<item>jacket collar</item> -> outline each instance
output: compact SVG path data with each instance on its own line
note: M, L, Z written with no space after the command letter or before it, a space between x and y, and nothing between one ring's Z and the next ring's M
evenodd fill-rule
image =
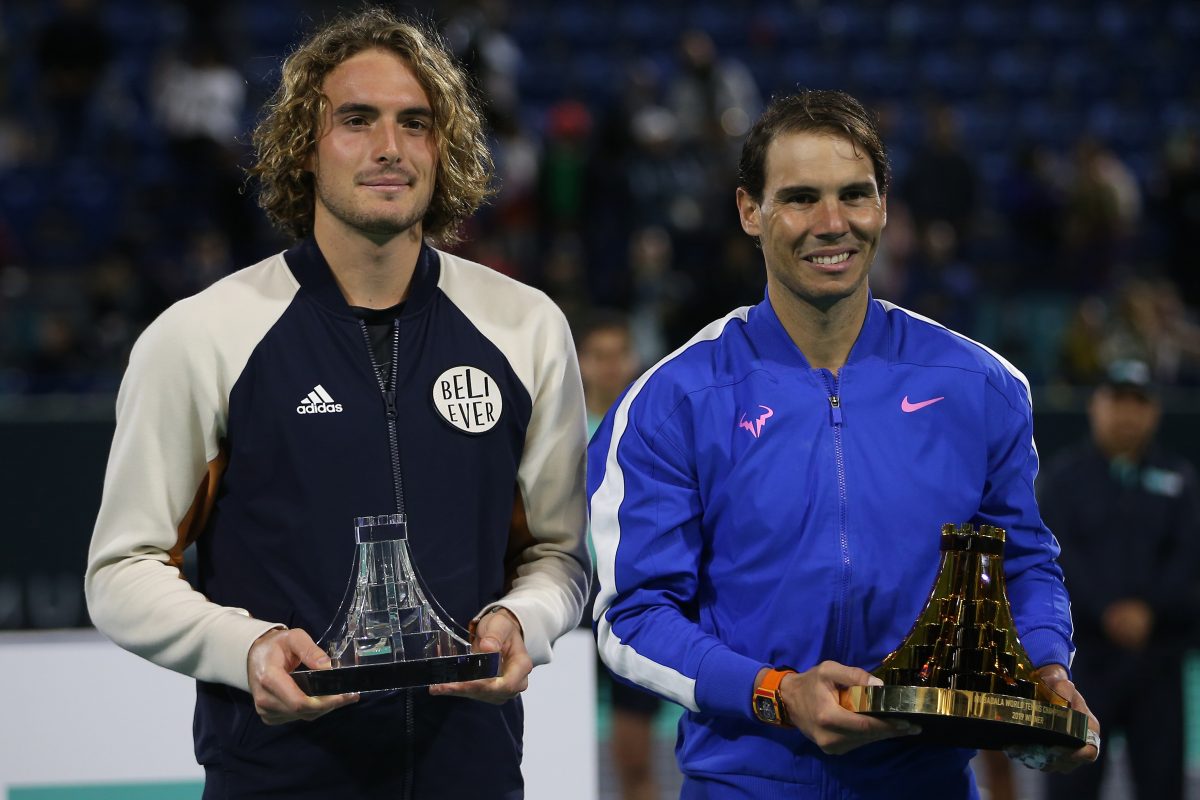
M890 340L886 316L887 312L868 289L867 311L862 326L849 354L846 366L855 366L873 359L890 362ZM769 346L765 355L792 364L798 358L805 368L813 368L807 358L795 344L781 322L770 302L769 296L764 291L764 299L756 308L757 324L767 338Z
M314 238L310 236L298 242L284 253L286 263L303 290L329 310L341 316L354 317L349 305L339 289L326 259ZM437 251L423 242L400 317L408 317L422 310L436 291L440 273L440 261Z

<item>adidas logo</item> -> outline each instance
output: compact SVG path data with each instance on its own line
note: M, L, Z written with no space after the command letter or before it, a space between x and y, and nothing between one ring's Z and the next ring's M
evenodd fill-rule
M297 412L301 414L330 413L343 412L343 405L336 402L321 385L317 385L300 403L297 407Z

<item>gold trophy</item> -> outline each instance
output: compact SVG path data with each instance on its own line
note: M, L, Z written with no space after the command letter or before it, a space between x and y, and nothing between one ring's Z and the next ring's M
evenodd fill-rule
M883 686L855 686L841 691L841 704L848 709L873 716L906 720L922 726L918 738L930 743L982 749L1003 749L1028 745L1083 747L1087 733L1087 715L1069 708L1067 701L1051 690L1035 672L1015 630L1007 595L1003 565L1006 530L997 527L945 524L941 533L941 562L929 600L906 639L871 673L883 681Z

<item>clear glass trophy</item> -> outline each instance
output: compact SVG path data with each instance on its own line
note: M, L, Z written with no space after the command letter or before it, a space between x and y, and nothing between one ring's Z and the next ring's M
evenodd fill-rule
M499 673L499 653L472 652L469 633L454 622L422 587L408 545L406 514L359 517L354 520L356 547L350 583L334 620L317 644L329 655L333 668L324 670L298 669L291 674L301 689L311 696L399 689L493 677Z

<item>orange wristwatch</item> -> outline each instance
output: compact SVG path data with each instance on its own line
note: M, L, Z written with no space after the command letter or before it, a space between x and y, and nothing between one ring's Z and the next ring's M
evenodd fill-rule
M789 725L785 708L780 696L779 687L784 676L796 671L788 668L768 670L760 683L754 690L752 700L752 708L757 719L765 723L776 726L784 726Z

